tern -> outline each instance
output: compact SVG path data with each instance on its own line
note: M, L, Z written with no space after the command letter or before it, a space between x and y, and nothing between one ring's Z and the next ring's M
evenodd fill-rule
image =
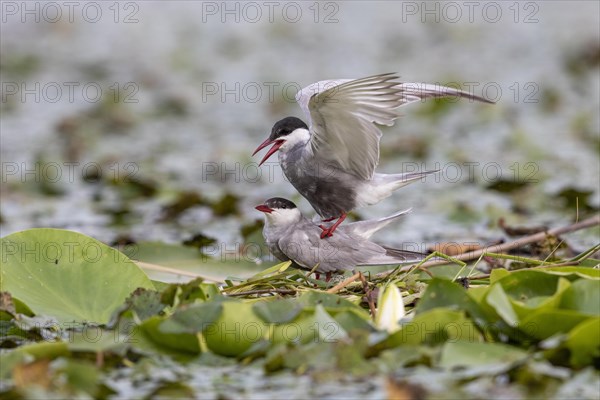
M379 144L382 133L375 124L391 126L399 116L399 107L429 98L460 97L493 104L487 99L453 88L432 84L399 82L397 74L387 73L359 79L323 80L310 85L297 92L296 100L306 115L308 124L295 117L287 117L276 122L269 137L254 150L253 156L267 146L272 145L259 165L263 163L277 151L280 165L286 177L301 195L305 197L326 223L338 219L334 224L328 227L321 225L321 238L330 237L351 210L379 202L400 188L439 170L407 173L391 174L374 173L379 161Z
M254 208L265 214L265 225L263 229L263 235L268 248L275 257L282 261L292 260L296 268L317 272L317 280L322 272L327 275L325 280L329 281L332 273L340 273L347 270L352 270L357 266L389 265L411 263L422 261L427 255L421 253L396 249L377 244L369 239L375 232L411 211L405 210L384 218L350 223L340 227L335 236L320 240L321 228L314 222L304 217L294 203L287 199L276 197L267 200Z

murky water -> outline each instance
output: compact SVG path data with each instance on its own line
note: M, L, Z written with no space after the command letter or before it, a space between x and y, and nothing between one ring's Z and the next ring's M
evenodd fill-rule
M503 236L495 224L500 216L513 224L565 224L575 219L577 210L566 188L578 195L581 216L597 211L600 201L598 184L599 156L599 6L597 2L470 3L372 2L279 3L272 9L262 3L176 2L102 3L98 9L80 3L71 10L61 3L55 9L31 2L29 15L17 1L3 14L1 53L2 84L2 235L36 226L53 226L78 230L109 242L124 233L136 240L178 242L200 232L226 243L240 241L240 226L261 217L252 207L273 195L291 198L308 214L313 211L284 179L276 162L259 168L250 154L269 132L273 122L288 114L303 117L292 97L297 89L320 79L357 77L398 70L403 80L458 85L498 102L493 106L465 101L439 105L427 103L408 106L395 127L383 129L381 172L443 167L443 172L399 191L391 198L358 213L364 217L380 216L411 206L414 212L400 225L387 230L379 238L391 244L411 242L494 240ZM197 192L209 203L230 192L240 198L239 214L215 215L209 206L198 205L165 220L162 208L183 192ZM598 231L575 234L572 242L581 249L598 241ZM509 193L489 188L501 180L527 183Z

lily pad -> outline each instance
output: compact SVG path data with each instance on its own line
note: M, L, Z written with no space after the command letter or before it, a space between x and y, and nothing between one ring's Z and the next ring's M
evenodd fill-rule
M225 356L238 356L250 349L253 345L262 341L268 334L268 327L259 317L254 314L251 304L239 301L226 301L222 303L222 312L218 319L207 325L203 326L203 336L209 349L217 354Z
M151 264L155 264L165 267L169 267L197 274L213 281L222 281L231 275L242 278L247 278L264 269L264 265L259 265L253 260L251 248L246 248L242 246L238 248L222 248L217 244L206 246L201 251L196 248L181 245L167 244L159 242L139 242L134 245L126 246L123 250L126 255L133 260ZM163 281L181 281L182 277L169 273L150 271L149 274L155 279ZM183 277L186 282L189 278Z
M88 236L68 230L42 228L18 232L1 239L2 255L0 281L0 290L9 292L15 297L23 301L34 313L54 316L59 322L86 321L103 324L108 322L111 315L136 288L154 289L152 283L140 268L124 255L116 250Z
M488 304L495 299L499 300L498 284L502 287L503 291L510 303L515 314L510 316L506 313L508 309L498 308L499 303L496 303L496 310L508 324L515 325L519 320L528 316L533 312L556 309L560 303L562 294L569 288L570 282L566 279L557 275L552 274L548 274L542 271L523 270L514 272L498 280L493 284L487 297Z
M488 292L485 301L509 326L516 326L518 323L518 317L513 308L510 299L505 292L501 285L494 284Z
M474 299L469 295L470 291L469 292L457 284L445 279L433 278L429 283L415 311L417 315L435 308L444 307L456 310L465 310L476 320L485 320L484 312Z
M572 284L564 293L561 299L561 308L576 310L587 314L596 315L600 314L600 281L584 279L580 279Z
M566 341L566 345L571 351L571 363L575 366L579 367L591 364L594 358L600 359L600 318L591 318L584 322L583 322L572 329Z
M372 351L376 353L383 350L405 345L415 345L423 343L434 345L448 341L464 341L477 342L482 340L482 336L479 330L472 321L465 316L464 312L455 311L447 308L435 308L414 317L411 321L404 324L401 329L393 334L388 336L381 341L373 346Z
M140 326L140 331L146 338L150 340L155 348L162 351L167 350L195 354L200 353L200 349L198 337L194 334L186 333L170 333L164 332L161 328L161 324L165 319L156 315L143 322ZM135 336L132 340L136 340Z
M579 312L571 310L546 310L542 309L534 312L522 319L519 325L519 330L531 337L543 340L557 333L567 333L576 326L586 320L589 316Z
M273 323L277 324L289 322L296 318L302 310L302 308L295 299L280 299L275 300L258 302L253 305L253 312L257 315L264 321L268 323Z
M311 291L304 292L297 300L297 303L301 306L305 307L305 309L312 309L319 305L323 306L327 311L333 315L346 310L353 310L359 313L365 313L364 309L363 309L350 301L336 295L320 291Z
M460 341L458 342L448 342L443 347L439 364L442 367L451 368L460 366L466 367L501 364L512 364L516 362L521 361L528 357L528 353L515 347L497 343L481 343Z

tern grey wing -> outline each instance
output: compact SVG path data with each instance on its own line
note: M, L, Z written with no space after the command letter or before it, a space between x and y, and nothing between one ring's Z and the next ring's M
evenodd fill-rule
M289 258L304 269L311 270L317 265L316 271L320 273L339 272L346 270L351 270L360 265L388 265L415 261L423 258L419 253L407 252L384 247L355 235L348 235L339 231L333 236L324 241L319 237L320 228L312 224L311 229L297 229L281 238L279 242L279 246Z
M309 127L311 124L310 118L309 103L310 99L315 95L323 92L334 87L347 82L353 81L355 79L340 79L336 80L325 80L319 81L309 85L298 92L295 97L296 101L302 109L304 113L307 117L309 121Z
M352 235L357 235L365 239L369 239L373 234L386 226L400 217L411 212L412 208L410 208L392 215L378 219L353 222L348 224L343 225L337 230L341 230L345 233Z
M396 88L402 93L403 99L402 105L408 104L430 98L459 97L490 104L496 103L487 99L459 89L435 84L403 82L397 85Z
M379 143L382 133L372 122L382 125L392 125L394 120L398 116L395 110L400 104L396 89L394 89L396 76L392 74L384 74L345 82L312 96L308 105L310 120L309 129L311 133L310 147L314 156L329 162L334 162L344 170L362 179L370 180L379 161Z
M279 247L289 258L306 269L310 270L317 266L316 271L320 273L337 272L353 269L357 265L363 264L375 255L379 256L385 254L385 250L372 242L361 243L360 238L352 238L342 232L337 233L332 237L325 240L320 239L320 229L315 224L297 229L282 237L279 241Z
M320 81L298 92L297 100L308 118L311 135L310 148L313 155L327 161L334 162L343 169L365 180L370 180L379 161L379 142L382 134L375 124L391 126L400 115L398 110L400 106L427 98L455 96L490 102L485 99L457 89L437 85L399 82L397 74L389 73L353 80Z

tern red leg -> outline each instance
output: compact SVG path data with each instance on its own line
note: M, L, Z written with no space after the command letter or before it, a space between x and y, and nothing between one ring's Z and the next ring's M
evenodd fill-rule
M326 280L324 281L329 282L332 276L332 272L327 272L326 275Z
M330 222L336 219L336 217L330 217L332 218L322 219L323 222Z
M334 234L333 233L337 228L345 219L347 215L345 211L331 227L327 228L322 225L318 225L323 231L320 236L321 240L322 239L326 237L330 237Z

